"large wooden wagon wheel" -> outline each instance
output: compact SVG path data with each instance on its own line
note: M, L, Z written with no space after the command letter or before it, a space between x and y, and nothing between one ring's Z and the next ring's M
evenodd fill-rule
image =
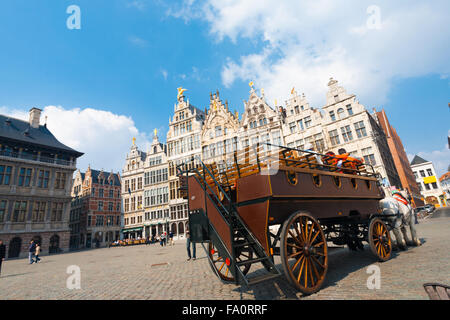
M235 280L228 266L227 267L226 259L220 256L219 252L215 246L210 242L208 246L208 254L212 262L210 264L214 272L215 270L222 281L229 282L234 282ZM239 262L243 260L247 260L253 258L253 251L249 248L244 247L242 248L236 249L236 262ZM239 267L243 274L247 274L250 269L251 264L246 264ZM236 242L239 243L239 240Z
M308 212L295 212L289 218L283 225L281 236L281 244L280 252L282 265L285 275L291 284L305 294L311 294L319 290L325 278L327 272L328 266L327 245L324 233L319 223Z
M392 249L392 244L389 232L385 223L379 218L374 218L376 219L372 219L369 225L368 241L372 251L377 257L381 262L387 261L391 257Z

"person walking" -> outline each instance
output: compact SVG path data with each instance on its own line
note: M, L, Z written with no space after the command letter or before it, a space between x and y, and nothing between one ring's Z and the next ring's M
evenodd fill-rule
M173 246L174 244L173 236L173 232L171 231L170 230L169 237L170 241L170 245Z
M6 246L4 245L2 240L0 240L0 276L1 274L2 261L4 260L6 251Z
M33 258L33 256L35 252L36 246L33 240L30 241L29 250L29 264L32 264L36 261Z
M41 259L39 257L40 251L41 253L41 248L39 243L36 243L35 254L35 262L38 263Z
M186 236L187 242L186 240L187 245L187 249L188 259L187 259L188 261L191 260L191 243L192 243L192 259L195 260L196 260L196 245L195 243L191 242L190 235L189 231L186 231Z

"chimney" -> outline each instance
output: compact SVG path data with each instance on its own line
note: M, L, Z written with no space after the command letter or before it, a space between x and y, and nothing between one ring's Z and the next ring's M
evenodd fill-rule
M42 110L37 108L32 108L30 111L29 123L32 128L39 128L40 122L40 118Z

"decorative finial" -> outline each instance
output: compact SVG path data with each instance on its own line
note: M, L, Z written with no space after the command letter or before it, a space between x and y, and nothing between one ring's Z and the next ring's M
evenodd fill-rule
M158 131L155 127L154 131L154 135L156 138L157 134L157 130Z
M264 96L264 88L261 88L261 95Z
M249 86L253 89L254 84L253 81L250 81L249 84Z
M275 106L277 106L277 99L275 99Z
M133 145L135 145L136 138L134 137L133 136L132 141Z
M293 87L291 91L292 96L293 95L295 90L295 87Z
M180 87L176 89L179 91L178 92L177 97L177 99L179 99L187 89L182 89L184 88Z

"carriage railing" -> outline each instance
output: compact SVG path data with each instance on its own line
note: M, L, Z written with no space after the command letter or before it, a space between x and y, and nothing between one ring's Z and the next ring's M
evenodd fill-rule
M275 168L280 165L287 167L305 167L326 173L330 172L369 177L379 177L371 164L362 162L361 165L350 160L343 161L340 167L322 160L326 157L328 161L333 158L335 161L342 160L335 156L323 154L309 150L305 150L277 145L269 143L258 143L251 147L247 147L241 150L219 156L209 161L209 164L203 164L214 177L214 179L207 177L206 180L210 185L214 186L216 182L230 190L235 188L236 179L261 172L263 168ZM205 170L200 167L199 172L201 173ZM319 164L318 158L321 160Z

